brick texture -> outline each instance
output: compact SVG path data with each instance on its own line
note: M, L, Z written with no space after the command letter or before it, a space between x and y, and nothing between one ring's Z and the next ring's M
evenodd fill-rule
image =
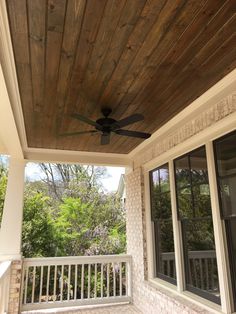
M127 201L126 205L127 211L127 253L132 255L132 296L134 305L146 314L162 314L166 313L170 314L185 313L185 314L192 313L209 313L209 312L182 298L169 291L167 291L161 288L157 288L150 284L146 279L147 275L146 250L146 242L145 237L146 233L145 226L145 213L143 200L144 192L142 168L138 168L126 176L126 183Z
M135 168L141 166L145 163L159 156L168 151L172 148L185 141L193 136L198 134L205 129L221 121L228 116L236 112L236 92L234 92L212 106L206 106L205 110L201 110L194 118L183 122L181 124L177 129L175 128L167 134L166 134L161 138L159 138L147 148L147 147L140 152L139 152L138 156L135 156L134 165Z
M21 278L22 262L20 261L13 261L11 267L10 289L9 302L8 310L8 314L17 314L19 313L20 305L20 294Z

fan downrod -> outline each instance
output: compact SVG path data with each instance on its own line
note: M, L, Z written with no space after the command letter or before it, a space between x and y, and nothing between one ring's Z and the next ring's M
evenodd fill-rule
M105 118L106 117L107 117L111 114L112 110L111 108L105 107L101 109L101 111Z

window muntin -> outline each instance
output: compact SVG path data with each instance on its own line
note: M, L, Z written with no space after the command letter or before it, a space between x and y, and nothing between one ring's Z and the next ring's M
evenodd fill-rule
M236 131L235 131L215 141L214 144L217 179L220 204L221 212L221 217L225 224L227 243L229 255L230 272L231 278L234 301L234 310L236 310Z
M215 250L215 245L211 211L211 207L209 187L205 147L193 151L186 155L179 158L174 161L176 186L176 193L178 213L178 218L181 223L183 242L185 270L185 278L187 290L191 291L201 296L217 303L220 303L220 299L217 268Z
M173 227L172 223L171 200L170 196L169 173L168 164L166 164L150 172L151 202L151 216L153 223L154 234L155 240L156 272L155 276L160 278L176 284L176 274L175 263L174 246Z

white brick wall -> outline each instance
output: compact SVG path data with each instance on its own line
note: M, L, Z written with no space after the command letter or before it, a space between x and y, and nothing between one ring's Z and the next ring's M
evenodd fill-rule
M134 168L139 167L153 159L159 156L168 151L172 148L183 142L211 126L222 120L226 117L236 112L236 91L235 91L217 103L211 106L204 107L205 110L202 110L191 119L183 122L179 128L173 130L160 139L159 137L153 145L153 143L141 151L139 153L135 158L134 163Z
M22 261L13 261L11 267L10 289L9 301L8 314L17 314L19 313L20 303L20 293L22 265Z

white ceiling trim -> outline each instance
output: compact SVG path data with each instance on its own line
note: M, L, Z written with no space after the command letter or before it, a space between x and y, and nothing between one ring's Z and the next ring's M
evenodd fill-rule
M15 158L23 159L24 158L20 141L15 123L13 112L12 112L8 95L2 70L1 65L0 66L0 96L1 94L0 108L1 112L0 117L0 139L3 144L3 149L2 153L10 155Z
M10 105L14 114L17 129L19 134L22 147L23 148L27 147L26 133L25 130L24 121L19 90L15 65L14 56L12 45L9 25L7 11L6 6L6 2L2 0L0 3L0 59L3 73L8 93L8 96L10 100Z

